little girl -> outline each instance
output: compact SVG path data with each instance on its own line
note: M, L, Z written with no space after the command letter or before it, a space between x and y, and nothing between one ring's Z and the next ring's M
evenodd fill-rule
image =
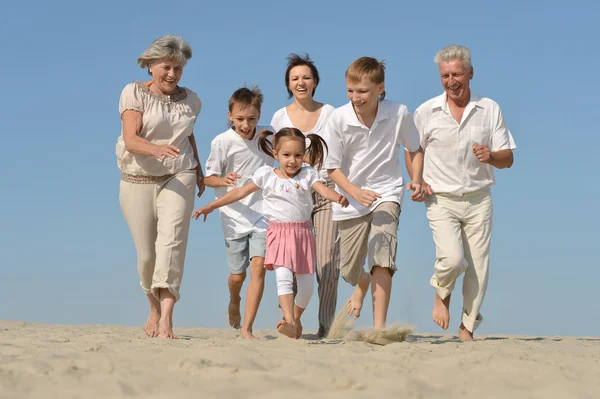
M279 168L274 168L267 165L260 167L254 174L251 182L230 192L193 213L192 217L197 219L204 214L204 221L208 215L216 209L240 200L261 189L263 197L263 212L269 221L266 246L265 266L266 270L275 270L279 301L285 318L277 323L277 331L291 338L299 338L303 332L300 318L312 296L316 256L316 244L310 220L313 204L311 195L313 189L326 199L338 203L343 207L348 206L348 199L324 185L316 171L312 167L303 165L306 154L311 166L317 165L321 168L327 145L321 137L315 134L304 135L301 131L295 128L283 128L275 134L267 130L261 132L258 143L261 150L279 162ZM294 302L292 287L294 273L296 276L298 291ZM272 136L272 144L268 139Z

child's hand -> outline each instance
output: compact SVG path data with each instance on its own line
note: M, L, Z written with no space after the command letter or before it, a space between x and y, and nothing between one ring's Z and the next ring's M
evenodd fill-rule
M354 198L363 206L366 207L370 207L373 203L377 201L378 198L381 198L381 195L373 191L361 189Z
M349 203L348 199L344 196L340 194L339 194L336 200L336 203L340 204L343 208L347 207L349 204Z
M236 182L241 176L234 172L232 172L228 174L223 178L223 186L227 187L231 187L235 185Z
M212 207L206 206L194 211L192 215L192 218L196 220L201 216L199 215L204 215L204 221L206 221L208 214L212 213L214 210Z

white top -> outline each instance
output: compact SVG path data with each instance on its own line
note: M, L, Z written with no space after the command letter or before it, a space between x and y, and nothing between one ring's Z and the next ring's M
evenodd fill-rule
M263 207L264 214L269 220L281 222L304 222L310 220L313 208L312 193L312 186L321 179L315 170L308 166L303 166L300 171L294 178L288 179L281 178L276 175L273 166L264 166L257 170L252 179L257 186L261 188L264 200Z
M327 120L335 108L328 104L323 104L319 117L314 127L309 132L302 132L306 135L311 134L316 134L323 137L323 132L326 126ZM287 111L287 107L283 107L275 112L271 121L271 125L275 132L276 132L285 127L295 127L290 119ZM323 168L318 172L322 179L328 180L327 169ZM327 151L324 158L327 159Z
M402 205L403 191L402 167L399 158L402 145L411 152L419 150L419 135L412 117L405 105L383 99L379 104L376 118L371 128L366 127L358 120L351 102L335 110L330 117L325 132L325 138L329 146L329 157L323 167L330 169L339 168L352 183L362 189L367 189L379 193L382 197L369 208L360 205L356 200L340 189L340 193L348 198L350 205L343 209L339 204L333 203L333 220L343 220L356 218L371 212L382 202L396 202Z
M447 106L446 92L439 96L431 99L420 106L415 112L415 122L420 134L422 147L425 151L424 158L424 181L430 184L433 192L459 195L483 189L495 183L493 166L479 161L472 151L472 144L488 145L491 151L496 151L516 148L505 125L499 105L491 99L477 96L471 92L471 98L464 111L460 124L454 120Z
M253 140L247 140L238 135L234 130L230 129L214 138L211 143L211 151L206 163L206 177L212 176L223 177L232 172L236 173L241 176L233 187L215 187L215 197L218 199L234 188L243 186L252 180L253 173L262 166L274 164L274 160L261 151L258 146L259 132L265 128L257 125ZM243 237L254 231L265 231L268 226L268 221L263 215L263 202L261 193L255 192L239 201L219 208L225 238L235 239Z
M173 145L180 149L179 157L173 158L166 157L161 161L152 156L134 154L126 150L122 131L116 145L117 165L123 173L134 175L143 175L160 176L168 174L174 174L183 170L194 169L197 165L189 139L202 106L201 100L194 92L186 88L180 88L181 91L171 96L156 94L140 82L127 84L122 91L119 104L119 111L121 115L127 110L134 110L142 113L142 126L139 136L156 145Z

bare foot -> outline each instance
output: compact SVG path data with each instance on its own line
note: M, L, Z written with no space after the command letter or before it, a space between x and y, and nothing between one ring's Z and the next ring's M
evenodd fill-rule
M347 301L346 306L348 314L352 316L356 319L360 316L361 311L364 299L368 291L370 283L370 274L364 271L363 270L360 279L350 299Z
M290 338L296 338L296 329L295 325L291 324L284 320L280 320L276 325L278 332Z
M247 328L243 327L242 328L240 332L241 337L245 339L257 339L257 337L253 335L253 332L251 328Z
M150 303L150 313L148 318L147 323L144 329L148 337L154 338L158 336L159 324L160 314L161 316L160 307L160 302L150 293L148 296Z
M228 318L230 326L236 329L239 329L241 325L240 302L239 295L237 301L232 298L229 303L228 310Z
M165 317L161 317L160 321L159 322L158 337L161 338L178 339L178 338L174 333L172 327L172 321Z
M450 298L449 294L443 301L437 293L435 294L434 305L432 315L434 322L440 326L444 330L448 329L450 317L449 312Z
M301 322L300 319L296 319L298 320L295 320L296 329L296 333L295 338L298 339L302 337L303 327Z
M474 341L473 334L474 333L470 332L461 322L461 324L459 328L458 337L460 341L465 342L469 342Z

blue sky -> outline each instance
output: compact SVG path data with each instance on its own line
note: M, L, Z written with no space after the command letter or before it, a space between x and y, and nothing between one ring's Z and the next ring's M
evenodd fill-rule
M212 137L226 130L227 99L242 84L259 84L265 96L261 122L267 125L274 111L288 103L284 82L285 58L290 52L308 52L320 70L321 80L315 99L337 106L345 104L344 70L356 58L367 55L387 61L386 97L406 104L411 110L442 91L433 57L438 49L453 43L470 47L475 70L472 91L498 101L518 146L513 169L499 171L493 192L495 212L490 282L483 312L485 319L480 334L599 335L600 327L596 292L600 274L600 262L594 251L598 238L600 188L595 157L600 144L599 113L594 104L599 87L595 69L600 60L597 50L599 4L592 2L486 2L308 1L293 3L275 1L227 2L165 1L42 2L38 1L10 2L0 13L2 95L0 99L0 127L3 143L0 225L0 319L79 324L143 324L147 316L147 300L139 288L133 242L118 205L119 173L113 148L121 130L117 104L121 90L129 82L148 78L135 59L155 38L168 33L180 34L191 43L194 53L180 83L197 92L205 104L195 128L201 160L206 161ZM175 326L225 327L228 296L226 260L219 217L192 224L181 300L175 310ZM423 205L405 201L399 230L398 267L388 320L414 324L419 332L439 332L431 318L433 291L428 283L436 256ZM274 278L270 273L255 328L272 328L279 316ZM305 313L305 328L316 329L316 295ZM460 295L454 295L450 332L459 327ZM341 280L339 303L351 294L350 286ZM370 310L362 315L359 326L372 324ZM213 198L209 188L198 207Z

